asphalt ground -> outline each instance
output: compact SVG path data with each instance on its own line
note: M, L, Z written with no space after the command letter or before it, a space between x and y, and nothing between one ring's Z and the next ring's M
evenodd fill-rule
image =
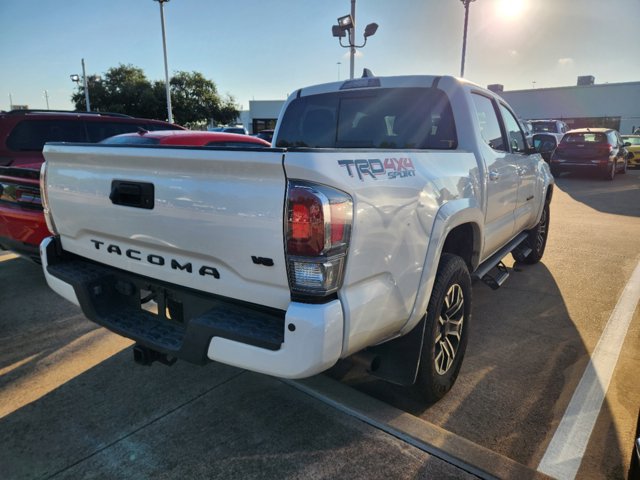
M217 364L197 367L181 362L170 368L160 365L142 367L132 363L131 342L86 321L78 309L48 290L39 267L26 260L0 252L0 442L0 478L537 478L535 472L560 422L621 292L640 258L640 172L635 171L609 182L582 176L561 176L552 205L551 232L544 260L536 266L512 265L512 275L498 292L476 283L469 347L457 384L447 397L435 405L426 405L408 391L380 382L357 368L340 369L341 382L324 374L302 382L287 382ZM640 405L638 362L640 358L640 318L636 309L576 478L624 478L631 453L633 432Z
M323 375L301 382L285 381L212 362L203 368L180 362L171 367L155 364L146 368L133 363L131 342L86 320L80 310L52 292L47 286L39 266L24 258L0 253L0 452L0 479L211 479L272 479L295 478L325 479L484 478L544 478L533 470L370 397Z
M468 348L457 383L449 394L435 405L427 405L404 389L376 380L357 368L339 374L343 383L462 437L534 469L539 465L589 362L590 357L623 290L640 261L640 171L634 170L609 182L587 175L565 174L556 179L557 187L552 201L550 233L543 261L536 265L516 265L507 257L511 275L501 289L494 291L481 283L474 284L472 317ZM576 476L581 479L625 478L629 465L636 423L640 408L640 313L637 304L610 384Z

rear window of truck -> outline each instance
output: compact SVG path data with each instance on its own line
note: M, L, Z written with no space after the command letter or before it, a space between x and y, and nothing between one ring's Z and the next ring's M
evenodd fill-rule
M457 149L456 128L450 104L443 91L433 88L396 88L355 91L345 91L301 97L292 101L285 112L276 142L276 147L415 149Z

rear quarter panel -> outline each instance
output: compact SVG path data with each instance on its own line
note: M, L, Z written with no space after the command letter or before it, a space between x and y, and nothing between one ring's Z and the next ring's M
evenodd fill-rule
M430 274L434 267L425 263L436 219L445 205L451 205L451 214L460 207L473 210L477 221L482 218L480 203L481 190L478 165L474 154L463 151L307 150L288 152L285 157L285 168L288 179L301 179L329 185L347 192L353 197L354 207L353 228L343 287L338 293L344 309L345 327L343 357L367 346L397 335L411 318L424 274ZM442 225L452 226L448 220Z

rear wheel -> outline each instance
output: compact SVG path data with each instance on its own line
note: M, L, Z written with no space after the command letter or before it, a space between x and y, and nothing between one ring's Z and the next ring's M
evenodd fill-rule
M516 250L511 253L516 262L528 264L534 264L540 261L544 253L546 246L549 228L550 214L550 208L548 203L545 204L540 220L536 226L528 232L528 237L524 240L523 245L531 249L531 252L526 256L521 253L521 250Z
M426 324L419 368L414 389L427 401L432 403L442 398L452 387L458 375L466 349L469 324L471 313L471 281L467 265L460 256L444 253L441 258L426 315Z

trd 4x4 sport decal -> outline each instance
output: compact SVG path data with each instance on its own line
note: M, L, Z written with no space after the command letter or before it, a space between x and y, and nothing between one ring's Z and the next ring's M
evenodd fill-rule
M415 168L410 158L387 158L383 160L379 159L338 160L338 164L342 167L345 167L349 176L354 178L354 171L360 180L364 181L366 177L370 177L376 180L381 176L392 179L415 176Z

